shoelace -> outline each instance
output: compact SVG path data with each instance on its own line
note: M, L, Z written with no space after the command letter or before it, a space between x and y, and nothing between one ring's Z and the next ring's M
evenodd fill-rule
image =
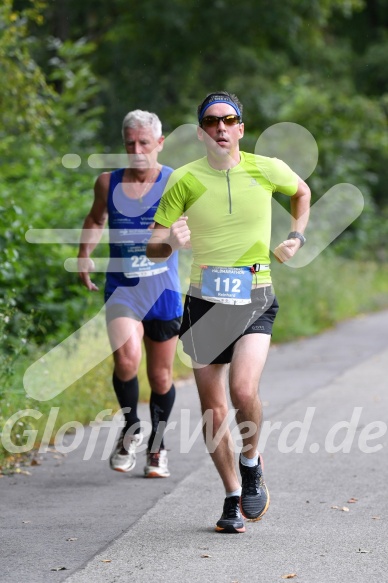
M128 453L135 453L138 445L138 441L136 439L134 435L130 440L128 444Z
M118 440L116 448L117 452L121 455L126 455L127 453L127 451L124 446L124 436L125 435L121 434Z
M159 463L160 453L158 452L154 453L150 453L149 456L150 461L149 465L154 467L158 467L159 465Z
M137 445L137 440L132 438L128 442L128 438L127 441L127 447L124 446L125 433L122 433L119 438L117 444L117 449L121 455L127 455L130 453L135 453Z
M225 499L223 514L224 513L225 518L234 518L239 516L238 497L233 496Z
M248 494L253 495L259 494L262 483L262 476L258 465L253 468L246 467L244 473L244 488Z

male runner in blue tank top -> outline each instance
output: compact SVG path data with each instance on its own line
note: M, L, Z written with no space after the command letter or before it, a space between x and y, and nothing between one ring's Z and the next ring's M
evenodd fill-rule
M164 140L160 119L153 113L136 109L125 116L122 127L123 140L129 161L128 167L100 174L95 184L93 205L84 222L79 254L79 267L81 282L91 291L99 290L88 275L95 268L90 256L102 234L107 218L109 227L110 259L106 276L105 293L107 329L114 357L113 387L125 417L125 425L110 458L110 465L113 470L129 473L135 466L137 448L143 440L140 420L137 415L139 388L137 375L142 353L143 338L147 360L147 373L151 388L150 407L152 429L148 442L147 459L144 471L146 477L169 477L167 454L163 439L163 432L174 404L175 390L172 380L172 370L182 313L177 252L162 264L156 264L146 258L145 247L151 233L155 211L172 169L157 162L158 154L162 149Z

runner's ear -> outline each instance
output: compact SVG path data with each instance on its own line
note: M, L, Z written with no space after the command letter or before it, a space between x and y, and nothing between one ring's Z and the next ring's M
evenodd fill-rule
M157 153L158 152L162 151L164 144L165 137L162 135L158 140L158 144L156 148Z
M197 127L197 136L199 141L203 141L203 133L204 133L202 128L201 127Z

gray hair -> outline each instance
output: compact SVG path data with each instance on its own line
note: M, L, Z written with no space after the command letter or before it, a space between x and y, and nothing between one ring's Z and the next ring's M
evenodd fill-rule
M149 127L151 128L156 139L160 138L162 135L162 125L160 120L156 114L141 110L137 109L128 113L124 118L122 125L122 136L124 139L124 133L126 128Z

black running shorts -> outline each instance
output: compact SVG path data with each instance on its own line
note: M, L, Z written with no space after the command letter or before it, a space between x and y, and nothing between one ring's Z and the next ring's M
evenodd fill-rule
M258 333L272 335L272 328L279 307L272 286L271 285L252 290L250 304L240 305L229 305L211 302L203 299L199 289L191 286L186 297L182 324L179 335L182 341L184 351L196 362L200 364L223 364L231 362L235 343L244 335Z
M182 317L178 317L170 320L151 319L153 320L142 320L144 331L144 335L156 342L164 342L179 334ZM139 316L127 305L119 303L108 305L106 305L106 320L107 324L116 318L121 317L125 317L140 321Z

